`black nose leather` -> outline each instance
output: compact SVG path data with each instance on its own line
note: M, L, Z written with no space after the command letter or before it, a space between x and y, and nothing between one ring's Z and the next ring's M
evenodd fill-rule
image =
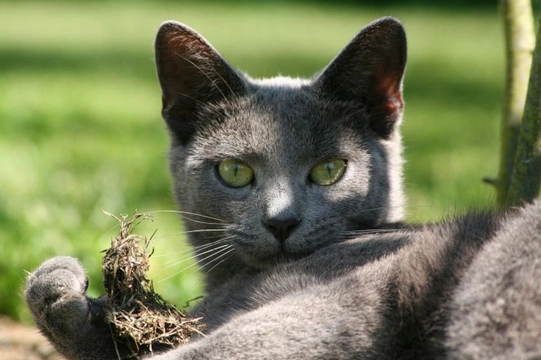
M290 218L282 219L272 218L267 220L263 221L264 226L272 233L277 240L283 243L291 234L298 226L302 220L295 218Z

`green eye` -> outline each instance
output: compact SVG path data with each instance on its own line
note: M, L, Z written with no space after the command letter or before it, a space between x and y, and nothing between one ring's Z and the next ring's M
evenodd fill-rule
M244 163L234 159L230 159L222 161L218 164L218 173L220 177L228 186L236 188L245 186L252 182L254 177L253 170L249 166Z
M310 171L309 177L311 181L318 185L326 186L331 185L335 183L341 178L345 171L346 167L346 161L341 159L328 159L314 166Z

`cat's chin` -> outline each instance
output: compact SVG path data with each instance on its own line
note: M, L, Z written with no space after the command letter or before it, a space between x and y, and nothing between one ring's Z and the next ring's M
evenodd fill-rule
M292 262L298 260L307 256L311 254L311 252L301 253L291 253L282 251L273 255L264 257L244 256L243 255L242 260L246 266L257 269L262 270L269 269L274 267L279 264Z

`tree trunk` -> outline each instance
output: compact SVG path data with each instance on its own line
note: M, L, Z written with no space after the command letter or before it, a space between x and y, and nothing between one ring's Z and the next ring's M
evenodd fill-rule
M539 195L541 184L541 21L537 34L537 38L530 75L526 100L518 144L517 145L511 181L509 185L508 193L506 201L506 205L517 205L525 201L530 202ZM512 2L517 0L509 0Z
M508 193L511 184L516 151L520 133L521 123L526 96L528 77L530 71L534 46L534 29L532 12L530 0L501 0L500 3L504 21L506 48L506 78L501 135L501 149L499 174L496 182L497 190L497 202L500 207L507 204L508 200L512 200Z

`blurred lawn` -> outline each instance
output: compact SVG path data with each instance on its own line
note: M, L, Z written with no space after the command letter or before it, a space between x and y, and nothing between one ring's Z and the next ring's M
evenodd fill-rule
M100 209L115 213L174 209L166 167L167 134L160 118L160 95L153 67L153 39L158 26L164 20L172 18L185 22L199 31L234 65L257 77L277 75L309 76L320 69L368 22L382 15L394 15L403 20L409 35L409 61L405 84L406 116L403 128L407 157L406 179L410 219L416 221L436 219L456 209L493 203L493 190L480 182L482 177L497 173L498 135L503 79L503 57L502 34L496 9L448 12L402 8L387 9L280 4L251 6L153 4L143 2L92 4L36 2L0 3L0 241L2 245L0 264L0 312L27 321L30 317L22 304L21 289L27 270L31 270L48 257L61 254L79 257L91 273L91 293L100 294L100 250L106 248L115 232L115 221L104 215ZM189 263L168 267L186 249L175 214L161 213L154 222L139 231L149 234L157 227L152 277L158 292L179 305L201 294L195 267L169 279Z

